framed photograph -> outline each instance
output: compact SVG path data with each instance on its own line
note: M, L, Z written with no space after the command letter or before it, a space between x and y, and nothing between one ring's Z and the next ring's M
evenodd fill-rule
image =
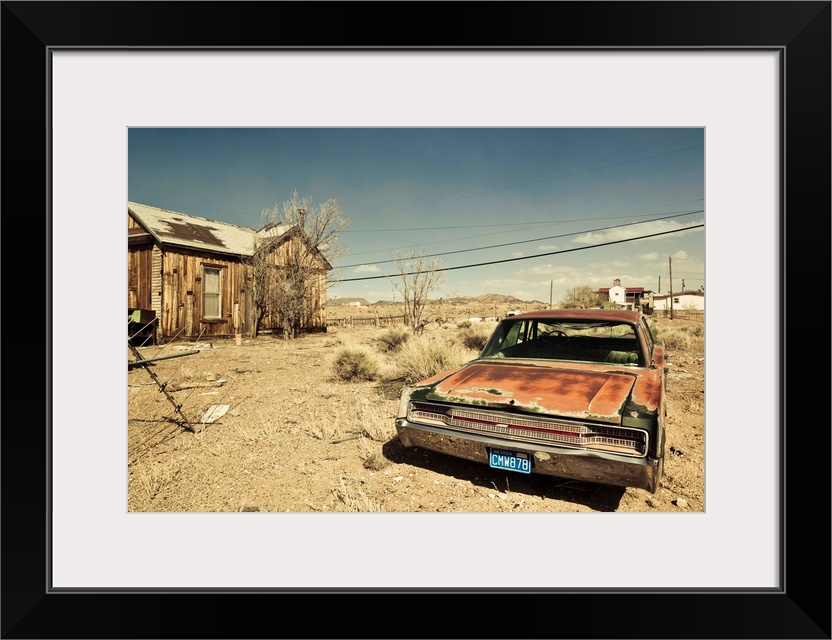
M830 162L830 2L751 2L736 3L641 2L465 3L75 3L2 2L6 293L6 319L6 425L2 432L2 635L9 638L120 637L433 637L439 635L484 637L736 638L830 638L829 520L829 458L829 428L797 440L800 427L818 421L807 413L804 349L794 347L796 333L820 335L828 324L827 303L806 292L819 259L829 259ZM427 514L129 513L126 498L123 314L128 129L137 127L518 128L680 127L704 130L707 305L705 355L706 505L700 513ZM445 606L454 596L477 607L440 624L441 610L421 609L390 626L411 603ZM373 26L391 18L410 27L393 37ZM45 251L15 270L28 239ZM822 460L808 459L804 439ZM801 326L823 317L824 328Z

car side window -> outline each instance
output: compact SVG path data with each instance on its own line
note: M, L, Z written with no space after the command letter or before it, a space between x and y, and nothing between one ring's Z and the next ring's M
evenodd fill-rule
M481 354L482 357L505 357L503 351L517 345L523 338L522 328L523 322L510 322L502 321L487 342Z
M506 337L503 343L503 347L508 347L513 346L524 341L525 337L523 331L521 331L526 322L515 322L510 327L506 335Z

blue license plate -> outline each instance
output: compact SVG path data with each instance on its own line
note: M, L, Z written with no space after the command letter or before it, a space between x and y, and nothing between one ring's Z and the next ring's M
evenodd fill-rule
M518 472L527 474L531 473L531 460L529 454L525 453L499 449L490 449L489 454L489 466L493 468Z

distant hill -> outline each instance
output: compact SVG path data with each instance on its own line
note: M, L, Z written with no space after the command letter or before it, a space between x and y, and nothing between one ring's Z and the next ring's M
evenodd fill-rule
M498 305L506 305L518 307L538 305L543 305L544 303L536 300L530 301L525 301L510 295L498 294L484 294L479 296L461 297L449 298L445 301L454 304L475 304Z
M343 306L367 306L371 304L364 298L348 298L343 298L330 299L328 302L330 305Z
M536 300L528 301L521 300L513 296L501 294L485 294L478 296L459 296L444 298L441 299L442 302L453 305L486 305L491 306L495 305L515 307L516 308L531 307L546 307L545 303ZM368 304L363 299L357 298L343 298L333 302L333 304L339 304L343 301L355 301L360 300L362 305ZM380 300L371 304L382 306L401 304L385 300ZM433 297L429 302L434 303L439 301Z

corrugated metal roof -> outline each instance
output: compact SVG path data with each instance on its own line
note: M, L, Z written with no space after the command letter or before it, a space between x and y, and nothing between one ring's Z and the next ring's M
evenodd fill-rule
M175 245L195 249L237 255L249 256L253 255L255 237L258 235L271 237L283 235L290 227L278 225L270 225L259 231L239 226L132 202L128 202L128 210L161 244Z

